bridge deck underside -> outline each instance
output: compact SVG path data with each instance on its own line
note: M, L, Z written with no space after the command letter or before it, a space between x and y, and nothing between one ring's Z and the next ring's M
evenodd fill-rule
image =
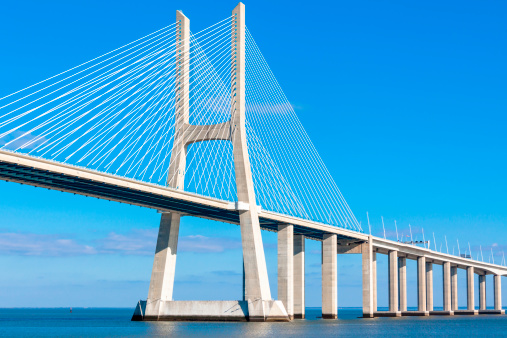
M105 183L66 175L59 173L20 165L7 162L0 161L0 179L29 185L104 199L161 210L177 211L192 216L210 219L228 223L239 224L239 216L238 211L234 210L217 208L160 195L136 190ZM321 240L325 232L320 230L297 225L294 225L294 233L304 235L311 239ZM271 231L277 231L280 222L263 217L261 212L260 223L262 228ZM354 240L353 238L338 235L339 239L347 239Z

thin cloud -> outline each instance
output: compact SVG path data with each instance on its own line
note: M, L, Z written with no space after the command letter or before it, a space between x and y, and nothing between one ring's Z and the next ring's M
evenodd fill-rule
M120 234L113 232L109 233L105 238L97 239L84 244L69 236L27 233L5 232L0 233L0 255L40 256L55 257L86 255L126 255L149 256L154 255L157 236L157 229L136 229L124 234ZM232 238L220 237L208 237L200 235L180 236L178 244L178 252L217 253L241 248L241 241Z
M97 250L93 246L79 244L74 239L64 238L60 238L56 235L51 235L27 233L0 233L0 254L3 255L40 256L71 256L97 254Z
M6 146L7 149L14 150L20 147L24 147L21 149L31 150L38 146L47 141L47 140L44 136L40 136L29 133L25 135L25 131L17 130L6 135L0 139L0 147Z

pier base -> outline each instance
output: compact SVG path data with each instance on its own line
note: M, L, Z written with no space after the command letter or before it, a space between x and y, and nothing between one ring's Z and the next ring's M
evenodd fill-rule
M485 310L479 310L478 314L505 314L505 310L497 310L491 309L487 309Z
M403 316L429 316L430 314L430 312L428 311L404 311L400 314Z
M378 311L374 313L374 317L400 317L402 316L402 312L400 311Z
M454 314L457 315L476 315L480 312L477 310L454 310Z
M281 301L270 300L268 301L262 301L264 309L265 317L252 317L248 313L259 313L259 311L252 309L258 306L257 302L241 301L159 301L149 308L160 310L156 313L146 313L146 301L139 301L133 314L132 321L290 321L287 313Z
M431 316L436 315L443 315L443 316L447 315L452 316L454 315L454 311L435 310L434 311L430 311L430 313L429 313Z

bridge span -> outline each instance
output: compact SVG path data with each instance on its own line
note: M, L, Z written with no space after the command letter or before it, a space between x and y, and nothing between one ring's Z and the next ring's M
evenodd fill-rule
M491 313L502 314L501 277L507 274L507 267L464 258L365 234L309 138L245 25L245 6L240 2L227 18L195 34L190 32L190 20L179 10L173 24L88 62L4 97L0 110L0 179L28 185L130 204L158 210L161 216L148 297L137 304L132 320L179 320L286 321L305 317L305 239L320 241L322 249L322 319L336 319L338 309L338 287L337 258L339 254L362 254L363 316L445 315ZM243 252L243 299L227 301L174 301L173 291L180 221L186 215L239 225ZM278 236L278 300L272 299L260 229L276 232ZM377 311L377 258L379 254L388 255L389 311ZM407 311L407 259L417 261L418 311ZM436 312L433 303L433 270L437 265L443 268L443 310ZM467 270L467 310L458 310L458 268ZM494 275L494 310L486 310L486 277ZM479 311L474 304L476 274L479 281Z

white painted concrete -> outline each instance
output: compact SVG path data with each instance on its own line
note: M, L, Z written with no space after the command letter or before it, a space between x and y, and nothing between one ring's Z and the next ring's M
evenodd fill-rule
M407 277L406 258L401 256L398 260L399 268L398 267L399 273L399 310L403 312L403 311L407 311Z
M294 266L293 262L294 256L294 247L293 226L288 224L283 224L278 226L278 298L283 304L290 319L294 319L294 275L293 277Z
M433 303L433 263L430 262L426 262L426 310L429 311L433 311L434 306Z
M486 310L487 305L486 302L486 275L479 275L479 309L482 310Z
M322 318L327 319L336 319L337 317L338 300L337 289L337 236L334 234L325 234L322 243Z
M502 305L501 286L501 276L499 275L494 275L494 306L495 310L502 310Z
M457 267L455 266L451 266L451 305L452 311L458 310L458 278Z
M472 267L468 267L467 270L467 309L470 310L475 310L474 285L474 268Z
M426 262L425 257L417 257L417 281L418 303L418 311L426 311Z
M148 306L146 310L149 316L153 316L158 315L159 311L156 301L169 301L173 299L173 293L175 273L178 239L181 214L177 213L163 213L161 217L154 260L147 301Z
M388 277L389 291L389 312L397 312L398 310L398 265L398 260L397 251L389 251L388 256L388 267L389 273Z
M362 289L363 311L363 317L368 318L373 318L376 310L374 307L374 288L373 265L373 259L372 242L371 240L361 245L362 259Z
M445 262L443 265L443 310L446 311L450 311L452 310L451 305L451 267L450 262Z
M294 235L294 254L293 258L294 272L294 318L305 318L305 235Z

